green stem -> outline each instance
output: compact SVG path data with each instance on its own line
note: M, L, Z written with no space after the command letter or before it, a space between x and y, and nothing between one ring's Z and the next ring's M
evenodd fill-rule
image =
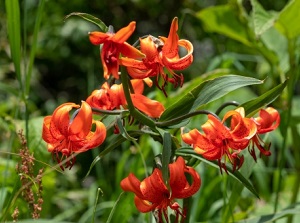
M287 78L289 78L289 80L287 86L287 104L285 112L285 114L283 117L282 123L284 126L282 129L283 142L281 148L280 152L278 156L278 164L279 168L277 180L278 178L278 180L275 185L276 185L276 194L274 207L274 211L276 212L278 208L279 199L279 195L282 179L282 171L284 167L286 159L284 152L286 148L287 138L288 133L289 129L289 124L291 119L292 113L292 103L294 88L297 81L299 77L299 72L296 61L295 52L295 41L290 39L288 42L289 61L290 65L290 69L287 74Z
M129 81L127 73L124 68L121 73L121 80L123 87L123 89L128 108L129 111L131 116L132 116L137 120L143 124L148 126L149 127L153 130L156 128L155 123L153 120L146 116L144 114L137 110L133 104L130 94L130 90Z
M237 107L238 106L241 104L235 101L231 101L229 102L223 103L217 110L215 113L217 115L221 114L220 113L225 107L230 106L232 105Z
M181 121L197 115L202 114L206 114L206 115L210 114L214 116L219 119L219 117L214 113L207 110L197 110L199 111L195 111L178 117L167 121L161 122L155 122L155 125L158 127L162 127L171 126L175 124L176 124Z
M92 111L96 113L102 114L115 115L119 115L125 112L125 113L129 111L127 110L105 110L92 107Z

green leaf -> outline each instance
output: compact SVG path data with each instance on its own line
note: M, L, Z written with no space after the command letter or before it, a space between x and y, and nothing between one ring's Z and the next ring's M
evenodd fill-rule
M229 5L218 5L220 6L215 6L203 9L195 15L203 22L204 28L207 32L215 32L224 35L240 42L250 47L252 44L248 37L248 32L246 24L242 23L237 14L237 10L233 10L235 9Z
M173 119L186 114L194 111L201 106L217 99L238 88L250 85L261 84L263 83L263 81L253 78L236 75L227 75L199 83L198 82L198 86L191 90L181 97L178 101L174 103L164 111L159 120L160 121L165 121Z
M277 213L265 215L260 215L262 216L246 219L245 219L241 222L246 223L259 223L270 222L274 222L284 217L292 215L298 215L300 214L300 210L299 203L295 205L294 205L277 212Z
M86 13L74 12L69 14L63 19L65 20L72 16L78 16L98 26L102 32L107 32L108 30L108 28L102 20L98 19L98 18Z
M124 126L121 118L119 116L117 119L117 125L122 136L127 140L132 141L136 140L136 139L130 136Z
M22 90L23 88L23 82L21 74L21 45L20 16L20 12L19 1L17 0L6 0L5 3L6 7L7 21L7 26L8 36L10 47L11 53L11 57L13 61L16 74L18 80Z
M42 1L39 1L38 9L36 17L33 35L33 39L30 45L31 45L30 55L28 67L26 75L26 95L28 95L30 90L30 84L32 73L33 67L36 51L37 42L38 34L39 31L42 18L45 0L40 0Z
M165 185L169 188L169 166L170 160L172 153L172 142L170 133L166 131L159 129L159 131L163 138L163 142L162 159L162 174Z
M291 0L279 14L277 21L276 19L275 27L281 32L288 38L291 39L296 37L300 35L300 15L299 11L300 5L300 0Z
M287 84L287 79L286 81L280 84L268 91L256 98L250 101L244 103L239 107L244 107L247 117L251 117L260 109L271 103L280 95Z
M227 170L230 176L231 176L241 183L244 187L245 187L254 195L258 198L259 198L259 195L249 180L248 180L238 171L232 171L232 166L230 166L226 165ZM181 148L177 150L176 151L176 155L181 156L189 156L195 158L204 162L211 166L219 169L219 166L217 162L204 159L201 155L196 153L192 148Z
M276 18L276 16L271 14L265 10L257 0L251 0L252 8L253 8L252 15L253 23L254 27L254 31L257 37L258 37L268 29L273 26Z

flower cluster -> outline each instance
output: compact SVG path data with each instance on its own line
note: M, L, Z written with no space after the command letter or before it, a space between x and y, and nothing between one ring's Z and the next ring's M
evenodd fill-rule
M86 101L90 105L95 108L105 110L111 110L123 108L127 108L127 102L125 97L123 88L122 84L113 84L111 87L106 81L101 87L101 89L93 91ZM134 106L141 111L150 117L154 118L158 118L162 113L165 110L163 105L159 102L148 98L142 94L144 89L144 81L140 79L131 79L131 84L135 92L131 94L131 98ZM151 86L153 82L149 79L145 79L146 83Z
M254 144L259 149L260 153L267 156L271 155L269 150L269 146L264 144L259 135L265 133L269 132L277 128L280 122L280 117L278 111L270 107L260 110L259 117L255 118L246 118L244 108L242 107L235 110L228 111L224 116L222 121L218 118L210 114L209 113L207 122L201 126L204 133L200 133L196 128L187 133L181 135L184 143L191 144L196 152L202 155L205 159L212 160L218 160L220 168L224 168L227 171L225 163L221 160L227 158L232 163L234 171L242 166L245 157L238 155L241 151L248 147L251 155L256 161L256 154L254 148ZM231 118L229 127L225 125L225 122L230 119Z
M166 95L165 88L167 82L173 83L175 87L179 85L182 86L184 78L182 74L180 75L176 74L173 70L182 70L188 67L193 62L193 45L187 40L183 39L179 39L177 32L178 28L178 19L176 16L172 22L168 37L161 37L157 38L150 35L144 38L140 38L140 44L141 52L127 43L125 42L133 32L135 28L135 22L131 22L128 26L120 30L114 34L111 28L108 33L96 32L89 33L91 42L96 45L103 44L103 47L101 53L101 59L104 69L104 78L108 80L110 73L115 77L113 78L119 79L118 72L120 64L127 67L128 72L131 77L135 79L142 79L150 77L155 77L154 82ZM179 52L179 46L183 47L188 52L184 57L180 57ZM159 77L162 77L162 84L159 83Z
M134 174L130 173L128 177L122 180L120 184L123 190L133 192L135 195L134 201L136 206L139 211L144 213L151 211L157 211L158 222L163 222L162 217L163 215L168 222L167 211L168 207L175 211L176 218L176 222L178 222L180 216L185 218L185 210L181 210L181 208L177 202L175 202L175 199L180 199L187 198L191 196L196 193L199 189L201 184L201 180L199 175L192 167L186 166L184 159L182 157L178 157L174 163L169 164L169 173L170 171L169 185L169 189L163 181L161 169L155 168L152 174L141 182L136 178ZM188 182L185 174L189 174L193 180L191 184Z
M42 136L44 141L48 143L48 151L52 153L55 159L61 164L62 159L66 157L66 163L65 168L71 168L74 164L75 160L75 156L73 156L73 153L79 153L84 152L101 144L102 144L106 137L106 129L103 123L99 121L93 120L92 115L92 110L89 104L83 101L81 106L74 103L65 103L61 105L55 110L51 116L46 116L44 119ZM69 113L74 108L76 109L71 118ZM95 125L95 131L92 131L92 126ZM63 164L60 168L64 169Z
M193 62L193 45L187 40L178 38L178 18L173 18L168 37L156 37L149 35L140 39L138 48L126 42L135 30L136 23L132 22L127 26L115 33L112 26L108 26L108 32L93 31L89 33L90 42L95 45L103 45L100 49L100 56L103 67L103 74L105 81L100 88L93 91L81 105L70 102L65 103L56 108L52 115L44 118L42 139L48 143L48 151L52 153L54 158L60 165L62 169L72 167L75 162L75 153L80 153L94 148L102 144L106 138L107 128L102 122L93 118L93 114L119 114L121 118L128 117L137 118L140 124L147 126L157 135L162 133L157 129L163 125L157 121L165 110L164 106L161 102L148 98L143 94L145 85L152 88L152 82L167 96L165 88L169 82L175 87L182 86L184 81L183 75L174 72L185 69ZM222 120L212 113L208 114L208 121L202 125L203 134L197 128L181 135L183 142L192 146L196 153L202 155L206 160L218 160L221 172L223 168L227 173L226 162L227 158L232 165L233 172L242 166L244 158L240 153L247 148L252 157L256 160L255 146L264 155L270 155L269 145L265 144L259 135L272 131L278 127L280 120L278 111L270 107L260 110L258 118L247 117L242 106L235 110L227 111ZM187 165L183 157L178 156L176 161L163 166L168 168L169 179L164 179L162 169L156 167L150 175L141 181L132 173L120 182L122 190L135 193L134 201L137 209L143 213L152 211L155 215L157 222L169 222L168 209L174 210L176 222L185 219L187 211L178 204L176 199L184 199L192 196L199 190L201 183L200 177L194 168ZM185 51L185 56L179 55L180 47ZM172 145L173 155L177 145ZM120 72L121 66L126 67ZM126 134L121 135L130 139ZM123 113L130 114L122 116Z

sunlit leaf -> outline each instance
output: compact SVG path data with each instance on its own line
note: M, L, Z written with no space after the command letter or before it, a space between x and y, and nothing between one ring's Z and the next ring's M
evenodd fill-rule
M257 111L271 103L280 95L287 84L287 79L286 81L280 84L268 91L256 98L250 101L244 103L239 106L244 107L246 113L248 117L252 117Z
M258 36L259 36L272 26L273 26L276 18L277 17L273 14L271 14L265 10L257 0L251 0L252 8L253 9L252 14L254 27L254 31L257 37Z
M178 99L178 101L173 104L165 110L161 116L159 121L163 121L170 120L194 111L201 106L217 99L238 88L250 85L261 84L263 83L263 81L253 78L236 75L228 75L220 77L214 79L205 81L200 83L196 87L192 89L187 93Z
M290 39L294 38L300 35L300 15L299 11L300 7L300 0L291 0L279 14L275 24L275 27L286 36Z
M102 32L107 32L108 30L108 28L102 20L98 19L98 18L86 13L74 12L69 14L64 18L65 20L72 16L78 16L98 26Z
M252 44L248 37L247 25L242 23L239 18L235 9L229 5L220 5L211 7L201 10L195 15L202 21L204 28L207 32L215 32L226 36L236 40L246 45L250 46Z

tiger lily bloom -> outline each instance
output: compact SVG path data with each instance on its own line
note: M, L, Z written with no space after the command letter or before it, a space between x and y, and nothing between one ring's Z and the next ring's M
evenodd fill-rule
M98 146L103 143L106 137L106 128L102 122L93 120L91 107L83 100L81 106L74 103L65 103L56 108L52 115L44 117L42 137L47 144L48 151L52 153L54 158L60 163L64 157L67 158L66 167L71 169L75 161L75 157L73 157L73 153L81 153ZM73 109L77 109L73 114L70 119L70 111ZM94 125L96 130L92 131L93 125ZM61 158L58 154L62 154ZM61 164L61 168L64 169L64 168Z
M178 157L174 163L169 164L169 171L170 175L169 182L169 189L165 184L163 179L161 170L157 168L154 169L153 173L142 181L138 180L134 174L130 173L129 176L122 180L120 184L123 190L129 192L133 192L135 195L134 200L136 208L141 212L144 213L152 211L156 211L158 214L159 222L164 222L162 215L168 223L168 207L172 209L175 213L176 217L176 221L174 222L179 222L180 214L184 219L186 210L182 211L180 206L174 199L182 199L190 197L198 191L200 187L201 183L200 177L196 171L192 167L186 166L184 159L182 157ZM187 179L185 174L190 175L192 179L192 183L190 184Z
M122 84L113 84L111 87L105 82L99 90L94 90L91 94L86 100L90 105L92 107L105 110L109 110L120 109L121 106L125 108L127 107L127 102L124 95L123 88ZM144 89L144 84L144 80L134 79L136 80L130 80L134 91L131 95L131 97L133 104L136 108L150 117L154 118L158 118L162 113L165 110L163 105L159 102L148 98L142 94ZM145 82L146 80L150 84L146 78Z
M269 150L270 144L269 145L265 145L265 144L260 137L259 134L263 134L274 130L279 126L280 122L280 116L277 110L271 107L269 107L265 109L261 109L259 113L259 117L253 119L257 126L257 133L252 139L253 144L251 150L249 147L249 151L253 158L256 160L256 156L254 148L254 144L259 149L260 153L266 156L270 156L272 154Z
M125 41L131 36L134 31L136 26L136 22L131 22L129 25L121 29L115 34L112 26L109 26L109 29L107 33L100 32L94 31L96 32L90 32L89 35L90 42L95 45L103 44L101 52L101 59L104 71L104 78L107 79L110 77L111 73L115 79L119 79L118 70L119 72L119 58L121 54L128 57L133 58L140 58L145 57L140 51L129 44Z
M250 139L256 134L257 130L256 125L253 120L248 118L244 118L244 108L238 108L240 109L233 110L226 113L222 121L210 114L208 116L208 121L202 125L202 129L205 134L200 133L196 128L187 133L182 134L182 138L185 143L192 145L194 150L198 153L202 155L205 159L212 160L218 160L221 172L222 168L227 171L225 163L221 161L224 156L227 157L233 166L233 171L240 168L242 165L244 160L242 156L239 156L240 151L246 148L249 144ZM225 126L224 122L231 117L230 127Z
M137 60L133 58L123 57L119 60L121 64L127 67L128 72L131 77L135 79L142 79L148 77L156 77L155 83L166 95L164 88L167 82L172 83L176 88L178 85L182 86L184 78L182 74L178 75L172 70L181 70L185 69L192 63L193 59L193 45L187 40L183 39L179 39L177 32L178 28L178 19L179 18L175 17L172 22L168 38L164 37L159 37L159 39L149 35L148 37L144 38L140 38L140 42L141 52L145 54L146 57L141 60ZM180 57L179 52L179 46L184 48L187 52L186 56ZM163 82L161 86L159 84L159 77L162 76ZM164 68L166 69L169 74L165 72ZM170 75L171 77L167 76Z

